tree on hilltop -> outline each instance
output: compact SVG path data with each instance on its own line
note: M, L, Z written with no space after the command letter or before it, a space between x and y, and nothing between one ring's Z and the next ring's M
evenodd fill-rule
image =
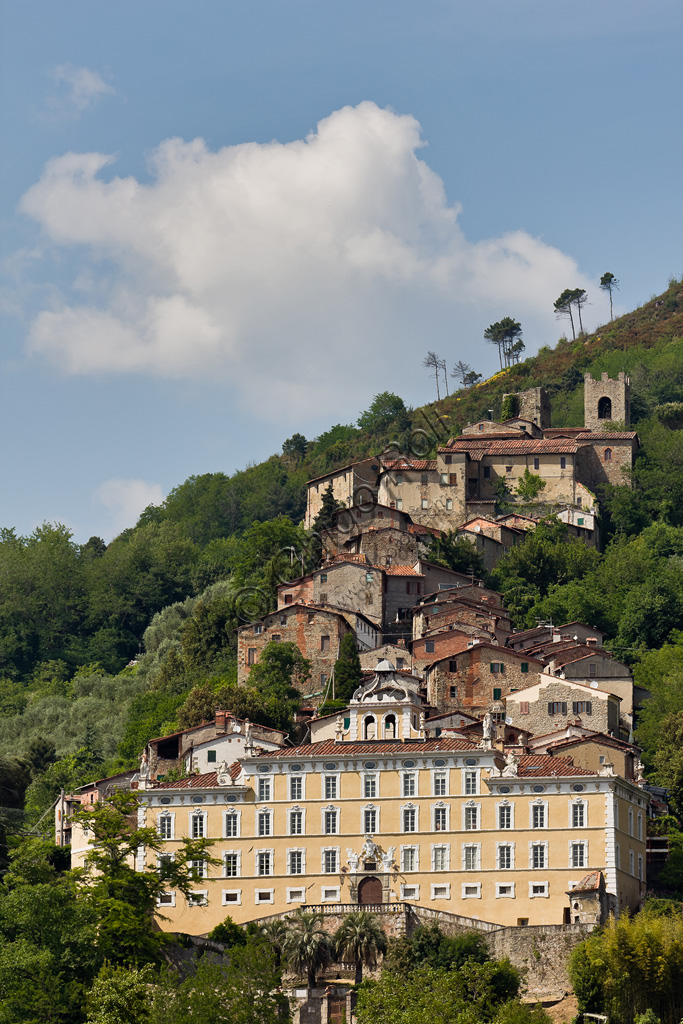
M613 290L618 290L618 286L619 282L615 275L610 272L605 272L600 279L600 286L601 290L608 292L610 301L610 320L613 321L613 315L612 294Z
M444 364L442 359L434 351L429 351L423 361L423 366L433 373L435 380L437 395L437 401L440 401L439 377Z
M522 330L521 324L508 316L500 321L490 325L484 332L484 337L486 341L497 346L501 370L518 360L524 348L524 344L521 340Z

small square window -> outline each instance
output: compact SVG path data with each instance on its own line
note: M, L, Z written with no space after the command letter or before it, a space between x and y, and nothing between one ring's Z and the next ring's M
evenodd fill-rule
M426 641L425 644L425 652L428 653L434 653L435 647L434 645L434 641Z
M217 759L217 750L207 750L207 763L216 763Z
M456 686L450 686L450 697L453 698L457 698L458 694L458 687Z
M321 573L319 579L321 584L322 583L326 583L328 579L328 575L325 573Z
M491 467L489 466L484 466L483 469L483 476L485 479L489 479L491 475Z

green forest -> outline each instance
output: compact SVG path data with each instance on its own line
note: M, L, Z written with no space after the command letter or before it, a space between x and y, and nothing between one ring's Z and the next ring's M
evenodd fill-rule
M534 625L536 620L585 621L607 632L614 656L632 665L636 683L654 694L640 715L636 735L650 781L670 789L673 854L659 881L663 894L683 902L683 572L683 282L672 280L666 292L589 336L567 339L424 408L411 409L399 396L380 392L355 424L337 424L313 440L297 433L283 442L281 452L232 476L216 473L189 478L108 545L97 537L78 545L64 525L46 523L24 538L7 525L0 532L0 865L3 872L0 931L0 988L0 1022L86 1020L72 1009L84 993L73 964L83 963L82 977L98 985L92 1021L138 1020L136 1016L97 1015L110 997L113 1007L126 991L143 1006L138 1019L154 1021L161 1011L149 1002L144 963L158 963L158 951L143 946L131 962L119 963L112 951L93 950L92 930L113 919L121 897L110 891L79 898L80 880L65 874L59 851L50 846L51 807L59 792L136 765L148 739L200 722L221 705L263 723L290 730L299 698L290 685L294 674L306 678L306 663L289 644L262 661L247 687L236 686L237 627L275 608L277 584L315 566L319 552L315 536L302 529L306 480L369 454L398 451L423 457L489 411L500 417L504 393L543 385L551 396L554 426L581 426L583 414L583 374L626 371L631 378L633 426L642 443L631 479L600 494L604 552L584 548L555 520L541 526L501 560L487 581L502 593L517 628ZM489 1003L476 1020L543 1021L510 1008L520 982L480 963L472 975ZM54 1016L39 1006L16 1017L26 989L9 998L14 976L43 982L54 971L64 987L63 1008ZM448 566L480 569L469 548L447 537L433 545L430 557ZM230 969L245 972L256 958L272 989L280 965L246 945ZM416 992L428 985L438 992L444 965L437 959L411 967ZM404 1020L377 1015L379 995L369 987L358 1020ZM264 1009L263 1021L285 1019L276 999ZM461 991L442 996L464 1007L470 998L465 980ZM46 931L41 938L30 921L39 907ZM399 969L395 956L378 986L392 987L390 972ZM170 977L154 975L157 987L178 985ZM235 977L215 977L210 985L236 985ZM64 935L64 915L81 923ZM178 1008L191 995L174 990Z

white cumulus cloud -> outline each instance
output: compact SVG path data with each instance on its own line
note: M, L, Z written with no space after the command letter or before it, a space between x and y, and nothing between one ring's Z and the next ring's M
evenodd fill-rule
M99 98L115 91L102 77L99 73L88 68L76 66L69 62L55 67L48 73L53 85L47 97L47 108L56 117L78 117Z
M150 504L161 505L164 495L160 484L138 479L112 478L103 482L97 489L94 495L95 502L107 513L107 532L109 536L116 536L126 528L134 526L141 512Z
M521 230L485 241L469 242L458 225L459 205L447 199L443 182L419 155L422 135L417 120L365 102L333 112L304 140L228 146L213 153L203 141L165 140L152 155L149 182L113 175L110 155L70 153L50 160L38 182L22 198L21 209L39 223L61 258L68 249L77 265L72 289L33 318L28 349L73 374L140 373L162 377L224 378L251 407L272 418L295 406L313 411L345 409L353 392L370 392L410 385L428 347L481 366L493 353L477 350L485 326L507 314L522 322L529 349L559 335L551 304L565 287L591 287L571 257ZM91 288L86 300L75 284L87 273Z

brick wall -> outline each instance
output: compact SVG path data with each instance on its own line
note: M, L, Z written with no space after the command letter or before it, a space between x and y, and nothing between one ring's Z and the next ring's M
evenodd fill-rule
M494 703L504 698L513 690L520 689L536 681L543 667L542 663L526 656L519 656L508 649L486 644L467 649L453 658L447 658L430 668L427 680L428 701L442 711L461 709L470 713L479 713L490 709ZM522 722L518 727L528 728Z
M332 612L297 607L284 608L263 618L259 623L243 627L238 631L238 683L245 684L251 671L250 656L256 664L259 659L263 648L277 636L282 642L293 642L305 657L311 660L311 678L302 688L307 693L318 691L328 678L338 656L339 644L343 635L354 631L342 614ZM260 625L262 632L254 632Z

